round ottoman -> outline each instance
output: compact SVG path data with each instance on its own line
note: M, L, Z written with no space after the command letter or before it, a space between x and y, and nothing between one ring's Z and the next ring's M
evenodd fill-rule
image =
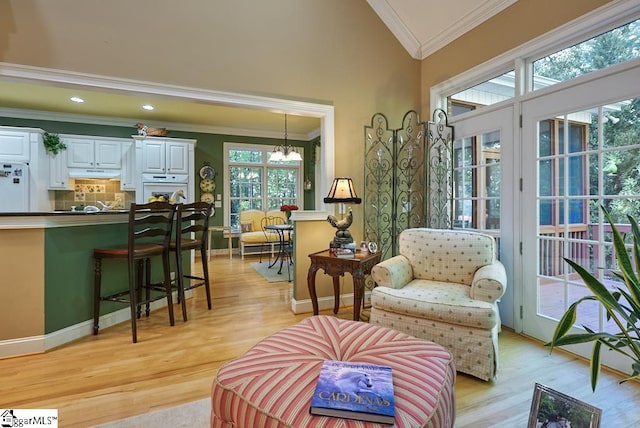
M444 348L432 342L424 341L394 330L361 322L344 320L329 316L314 316L274 334L258 343L245 354L221 367L217 373L212 386L212 406L211 427L257 428L278 427L307 428L312 427L379 427L389 426L346 419L309 415L309 408L323 360L354 361L392 366L396 410L395 427L453 427L455 418L455 399L454 388L456 373L452 355Z

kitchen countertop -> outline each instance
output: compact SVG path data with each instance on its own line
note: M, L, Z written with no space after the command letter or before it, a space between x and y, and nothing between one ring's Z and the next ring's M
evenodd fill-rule
M80 211L61 211L0 213L0 229L50 228L57 227L80 226L123 223L128 222L128 210L111 210L109 211L88 212Z

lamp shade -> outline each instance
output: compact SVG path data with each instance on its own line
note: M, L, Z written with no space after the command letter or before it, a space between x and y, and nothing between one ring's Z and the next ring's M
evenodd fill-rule
M323 198L325 203L345 203L349 202L359 204L362 202L361 198L357 197L352 180L351 178L338 177L334 179L327 197Z

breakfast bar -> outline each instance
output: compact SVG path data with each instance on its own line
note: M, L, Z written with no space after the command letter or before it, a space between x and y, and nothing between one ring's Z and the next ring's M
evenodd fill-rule
M44 351L92 333L93 283L93 249L97 247L112 246L125 243L127 238L128 216L126 211L92 213L51 212L47 213L0 213L0 271L2 275L0 290L3 296L3 309L0 313L0 358ZM127 270L124 264L106 262L105 267L110 273L104 277L104 290L120 288L127 283ZM104 305L101 311L101 326L106 327L128 319L128 311L118 304Z

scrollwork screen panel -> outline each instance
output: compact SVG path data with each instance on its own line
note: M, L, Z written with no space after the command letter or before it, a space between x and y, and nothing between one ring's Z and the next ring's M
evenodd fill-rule
M427 227L443 229L452 229L453 209L453 148L454 128L448 124L446 113L440 109L436 109L433 114L433 120L428 123L427 152L428 156L427 167L427 183L428 195L426 207L426 221Z

